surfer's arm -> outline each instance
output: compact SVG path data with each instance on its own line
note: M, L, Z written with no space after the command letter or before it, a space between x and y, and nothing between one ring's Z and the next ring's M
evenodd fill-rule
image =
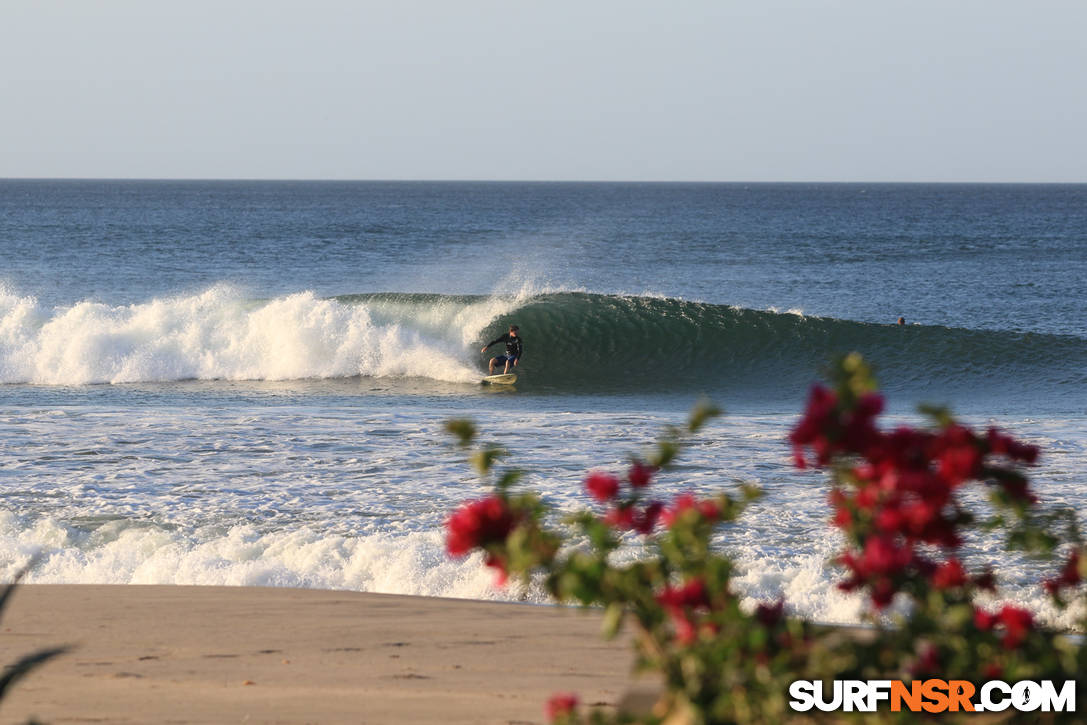
M492 346L502 341L502 337L488 343L482 348L481 352L485 352Z

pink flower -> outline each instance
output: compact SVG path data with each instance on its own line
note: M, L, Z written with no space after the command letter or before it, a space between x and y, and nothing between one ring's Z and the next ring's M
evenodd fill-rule
M585 487L594 498L601 502L606 502L614 498L617 494L619 490L619 480L613 475L606 472L597 471L589 474L584 483Z

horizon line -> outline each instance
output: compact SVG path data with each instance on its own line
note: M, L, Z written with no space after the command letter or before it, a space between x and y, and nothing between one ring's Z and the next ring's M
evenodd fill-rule
M973 180L939 181L851 180L754 180L612 179L544 179L460 178L348 178L292 177L212 177L184 176L172 177L110 176L99 177L87 176L13 176L0 178L0 182L24 181L67 181L136 182L215 182L320 183L463 183L556 184L658 184L783 185L788 184L895 185L1087 185L1087 181L979 181Z

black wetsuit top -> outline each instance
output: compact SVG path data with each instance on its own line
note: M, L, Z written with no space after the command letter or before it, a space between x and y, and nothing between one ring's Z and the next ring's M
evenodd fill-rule
M486 349L500 342L505 342L506 355L511 358L519 359L523 352L523 342L520 336L513 337L508 333L506 333L495 340L487 344Z

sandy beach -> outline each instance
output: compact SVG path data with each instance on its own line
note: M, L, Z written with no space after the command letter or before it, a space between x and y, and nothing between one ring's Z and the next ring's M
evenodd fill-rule
M578 691L586 703L615 703L627 687L631 658L626 642L602 642L596 613L551 607L332 591L267 588L160 586L29 585L18 588L2 622L3 664L38 648L70 643L75 648L18 683L2 704L2 721L24 722L30 715L49 723L98 722L161 723L542 723L544 702L555 691Z

